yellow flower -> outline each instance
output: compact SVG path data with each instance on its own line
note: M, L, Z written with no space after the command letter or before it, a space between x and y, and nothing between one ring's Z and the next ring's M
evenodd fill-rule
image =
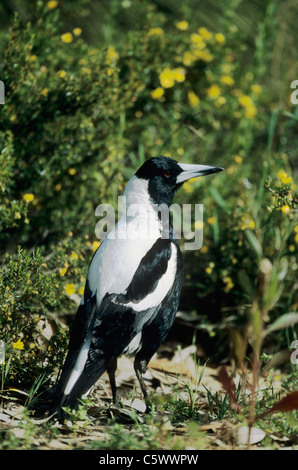
M81 286L78 291L79 294L82 295L83 295L84 291L84 286Z
M91 69L88 67L82 67L81 71L83 75L84 74L87 75L91 73Z
M173 70L174 76L174 80L178 82L183 82L185 79L185 70L181 67L180 67Z
M48 88L44 88L41 92L42 95L46 97L48 95L49 89Z
M222 96L218 96L220 97L216 100L215 104L218 108L219 107L226 103L226 98Z
M258 94L261 93L262 89L262 87L258 84L253 84L252 86L251 84L251 89L254 94Z
M208 96L213 99L215 99L219 97L221 91L219 87L216 85L212 85L208 88L207 92Z
M61 34L61 39L64 43L68 44L72 42L73 41L73 37L72 33L68 33L70 32L66 33L65 32L62 36Z
M241 164L242 162L242 157L238 155L237 154L234 158L234 159L237 164Z
M225 36L221 33L216 33L215 36L216 41L221 44L225 43Z
M77 260L79 258L78 254L73 251L72 251L70 255L70 260Z
M182 60L184 65L187 66L191 65L194 60L196 60L196 57L191 52L187 51L183 53L183 58Z
M160 74L159 78L160 80L161 86L164 88L170 88L175 85L175 81L179 82L183 82L185 79L185 70L181 67L173 69L168 68L167 66Z
M288 205L284 205L281 209L283 213L288 214L290 213L290 207Z
M257 108L253 105L251 106L249 106L245 108L245 115L248 119L252 119L257 113Z
M213 55L208 51L195 50L195 55L198 60L200 59L206 62L209 62L213 60Z
M94 242L93 240L92 246L92 250L95 252L97 250L101 243L99 241L95 240Z
M284 173L281 179L281 182L284 184L290 184L292 182L292 178L285 173Z
M59 192L57 191L60 191L62 188L62 184L61 183L57 183L55 186L54 190L55 188L55 191Z
M73 32L75 36L80 36L82 32L82 29L78 27L77 27L73 29Z
M183 20L184 21L181 21L175 24L176 28L182 31L184 31L188 29L189 23L187 21Z
M20 339L16 342L12 344L14 345L12 345L14 349L23 350L24 348L24 344Z
M60 78L65 78L66 74L66 71L64 70L60 70L59 69L58 74Z
M255 222L251 219L248 217L244 217L243 220L243 224L242 222L241 228L242 230L249 229L253 230L255 227Z
M213 217L209 217L207 220L207 221L210 225L214 225L216 223L217 219L214 215Z
M188 90L188 100L191 107L195 108L199 107L200 103L200 100L197 94L194 92L190 90L189 92Z
M170 88L174 86L175 82L175 75L171 69L167 67L161 72L159 77L161 85L164 88Z
M232 280L229 276L226 276L223 280L226 285L225 284L224 290L225 292L229 292L234 286L234 284Z
M211 274L212 272L212 268L211 267L207 267L205 270L207 274Z
M200 34L194 33L192 34L191 35L191 42L197 45L203 43L204 45L205 47L205 45L203 37Z
M27 193L23 196L23 200L27 203L29 203L33 201L35 196L33 196L35 195L31 193Z
M109 46L106 53L106 63L109 64L110 64L117 61L119 57L119 55L116 50L114 46Z
M68 284L66 284L65 287L65 291L69 296L75 293L75 285L72 283Z
M197 55L198 55L204 52L200 52L203 51L207 52L206 49L206 43L204 41L200 41L198 42L194 45L194 54Z
M205 40L211 39L212 35L212 34L208 29L204 27L200 27L198 30L199 34L205 39L207 39Z
M246 95L242 95L241 92L238 97L238 100L241 106L243 106L245 109L245 115L248 119L252 119L256 114L257 113L257 109L252 100L250 96Z
M245 110L245 116L249 119L250 119L254 118L257 113L257 108L254 106L248 106Z
M159 35L163 35L164 33L163 29L159 27L154 27L156 28L152 28L148 31L147 36Z
M69 174L73 176L74 175L76 174L76 169L74 168L70 168L68 171Z
M279 170L277 173L277 175L278 179L282 180L284 178L282 177L287 177L287 175L285 171L283 170Z
M151 92L151 97L156 100L161 98L164 94L164 89L161 87L159 87L157 88Z
M220 81L224 84L229 86L233 86L234 84L235 83L233 78L229 75L223 75L220 77Z
M65 267L61 268L59 268L59 272L60 276L64 276L66 273L67 272L67 268Z
M224 63L221 68L221 69L224 75L225 74L229 74L231 73L233 69L233 65L230 63Z
M241 106L246 107L248 107L253 106L253 102L251 98L247 95L240 95L238 98L238 100Z
M58 1L54 0L50 0L52 1L48 1L47 6L47 8L51 10L56 8L58 5Z

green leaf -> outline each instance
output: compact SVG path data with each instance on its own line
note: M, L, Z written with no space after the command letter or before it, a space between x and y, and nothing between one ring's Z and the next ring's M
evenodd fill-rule
M248 296L252 299L255 297L255 288L251 282L251 281L249 277L245 271L241 270L238 273L238 279L241 286Z
M214 186L210 186L210 188L209 189L211 194L215 201L223 210L227 210L227 204L225 200L223 198L219 192Z
M290 312L285 314L278 318L275 322L268 326L268 328L264 331L263 335L264 337L270 333L271 333L278 330L287 328L293 325L294 324L298 323L298 313L292 312Z
M285 117L286 116L294 120L298 121L298 116L294 114L287 111L285 111L282 113Z
M247 238L252 248L253 248L259 259L262 258L262 248L260 243L255 235L251 230L247 229L246 228L245 233Z

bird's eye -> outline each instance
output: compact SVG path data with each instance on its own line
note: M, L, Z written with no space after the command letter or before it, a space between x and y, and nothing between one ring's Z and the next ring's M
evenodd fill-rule
M164 171L163 175L165 178L169 178L171 175L172 174L168 171Z

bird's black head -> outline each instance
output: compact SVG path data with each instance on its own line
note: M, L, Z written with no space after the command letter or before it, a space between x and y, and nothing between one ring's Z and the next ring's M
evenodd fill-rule
M142 179L148 180L148 189L150 197L155 204L160 204L164 203L170 205L174 196L175 192L183 183L189 179L217 172L224 170L219 167L214 167L202 165L196 165L182 164L168 157L160 157L155 157L148 160L142 165L136 173L135 176Z

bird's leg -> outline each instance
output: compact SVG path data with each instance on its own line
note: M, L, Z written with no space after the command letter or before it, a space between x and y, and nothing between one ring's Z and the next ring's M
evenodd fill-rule
M115 378L115 374L117 367L117 358L110 360L107 366L107 371L108 373L111 386L113 401L114 404L118 403L117 402L117 390Z
M151 411L152 407L150 400L148 396L144 382L143 375L146 371L148 362L146 359L141 359L137 357L136 356L134 363L134 367L137 378L140 384L141 388L144 398L146 406L146 410L145 412L147 413Z

